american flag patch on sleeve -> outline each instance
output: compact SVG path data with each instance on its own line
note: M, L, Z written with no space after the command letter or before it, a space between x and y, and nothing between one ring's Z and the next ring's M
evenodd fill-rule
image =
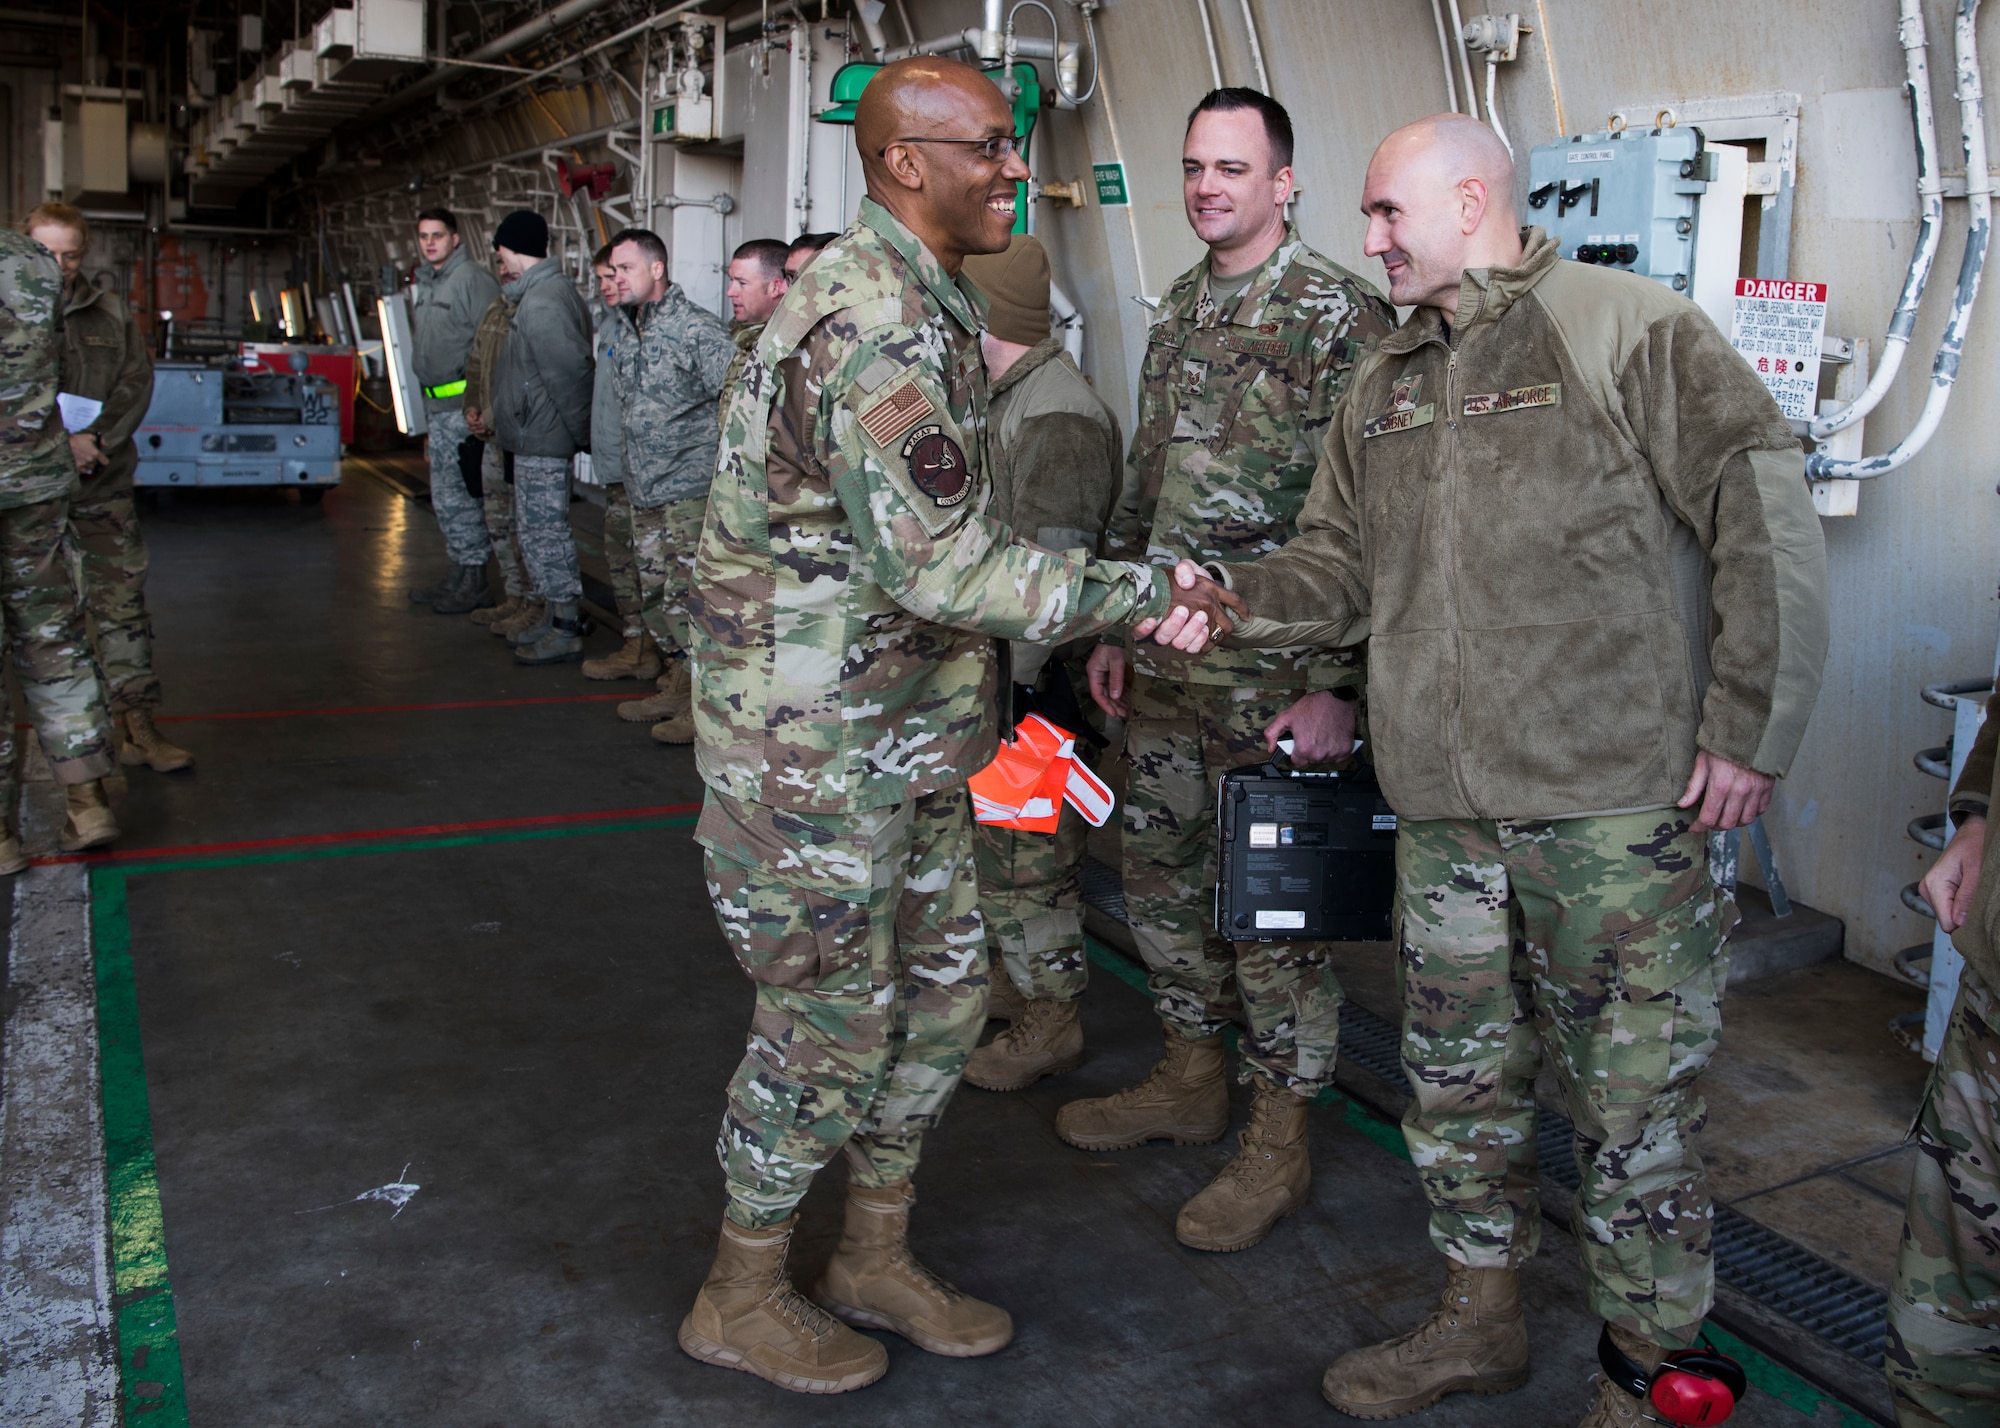
M886 446L934 411L933 404L913 380L905 380L861 412L858 418L861 427L878 446Z

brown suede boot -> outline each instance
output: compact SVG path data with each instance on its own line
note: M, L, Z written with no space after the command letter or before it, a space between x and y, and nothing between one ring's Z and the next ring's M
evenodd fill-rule
M112 843L119 835L120 831L108 804L101 780L66 786L67 817L58 839L58 845L62 852L76 852Z
M1023 1089L1040 1079L1072 1071L1083 1059L1083 1042L1079 1002L1039 998L1025 1001L1021 1018L991 1042L973 1051L962 1076L967 1083L991 1091L1013 1091Z
M989 976L990 985L986 1019L1001 1021L1011 1025L1017 1022L1025 1010L1028 1000L1014 984L995 955Z
M684 709L653 725L649 736L656 742L672 746L683 746L693 743L695 738L695 725L691 709Z
M1278 1220L1308 1202L1311 1176L1306 1117L1309 1101L1259 1075L1252 1078L1253 1097L1248 1126L1240 1133L1239 1150L1209 1185L1185 1204L1176 1221L1176 1237L1187 1247L1208 1251L1229 1252L1247 1249L1264 1239Z
M467 618L477 625L489 627L502 620L509 619L518 613L525 602L521 596L510 595L498 605L475 610L469 613Z
M1180 1145L1203 1145L1219 1140L1228 1127L1228 1096L1223 1074L1223 1044L1221 1036L1190 1042L1171 1027L1165 1027L1165 1055L1145 1080L1110 1096L1073 1101L1060 1109L1055 1126L1059 1137L1072 1146L1089 1151L1127 1150L1152 1139L1170 1139Z
M545 604L538 599L525 598L516 612L503 620L495 620L486 628L497 637L507 638L542 622L545 615Z
M684 711L692 709L692 662L684 655L666 660L657 687L662 698L670 702L670 711Z
M618 651L610 655L584 661L581 667L582 675L591 680L654 680L661 672L659 659L649 636L641 633L627 635Z
M785 1262L797 1214L779 1225L759 1230L746 1229L725 1218L714 1264L678 1334L682 1351L703 1362L739 1369L798 1393L839 1393L862 1387L881 1379L889 1364L884 1346L852 1330L805 1299L791 1284Z
M878 1189L848 1184L843 1236L813 1296L816 1301L849 1324L892 1331L931 1353L954 1357L977 1357L997 1352L1013 1339L1012 1317L1005 1310L969 1296L929 1271L915 1258L907 1243L908 1217L915 1198L912 1185L905 1181Z
M188 751L174 744L159 734L149 709L134 709L116 717L114 722L119 738L119 762L127 767L148 766L154 771L164 773L185 770L195 764L194 756Z
M1594 1399L1579 1428L1623 1428L1649 1422L1645 1402L1634 1397L1600 1373L1593 1378ZM1613 1343L1629 1358L1641 1365L1650 1377L1665 1357L1665 1349L1613 1325L1608 1330Z
M1438 1304L1421 1326L1399 1337L1345 1354L1325 1372L1321 1394L1333 1407L1352 1417L1374 1420L1396 1418L1427 1408L1451 1393L1495 1394L1520 1388L1528 1379L1528 1346L1517 1271L1501 1269L1471 1269L1448 1259L1447 1282Z

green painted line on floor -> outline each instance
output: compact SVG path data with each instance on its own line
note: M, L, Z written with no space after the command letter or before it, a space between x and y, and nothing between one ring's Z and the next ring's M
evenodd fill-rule
M440 850L448 848L620 832L693 827L699 816L690 814L625 822L567 825L551 828L454 835L372 843L345 844L256 853L165 859L155 863L141 861L119 864L118 871L125 874L169 872L291 862L403 852Z
M1704 1325L1704 1334L1715 1346L1739 1361L1753 1390L1759 1391L1816 1420L1824 1407L1836 1412L1835 1428L1872 1428L1872 1422L1834 1397L1824 1393L1775 1360L1713 1323ZM1410 1156L1400 1123L1330 1086L1314 1097L1316 1106L1340 1109L1344 1123L1389 1153L1407 1162ZM1090 961L1136 991L1151 994L1145 972L1129 959L1095 938L1085 939ZM1224 1031L1233 1049L1239 1029L1233 1026Z
M174 1302L168 1267L143 1058L127 908L125 869L94 869L90 875L91 918L107 1175L107 1204L122 1421L177 1428L188 1424Z

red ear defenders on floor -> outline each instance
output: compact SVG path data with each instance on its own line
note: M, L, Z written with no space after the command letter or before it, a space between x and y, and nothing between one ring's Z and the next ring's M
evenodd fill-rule
M1703 1347L1670 1353L1651 1374L1616 1346L1607 1327L1600 1335L1597 1357L1608 1380L1635 1398L1648 1403L1664 1422L1686 1428L1702 1428L1725 1421L1748 1390L1743 1369L1735 1360L1711 1348Z

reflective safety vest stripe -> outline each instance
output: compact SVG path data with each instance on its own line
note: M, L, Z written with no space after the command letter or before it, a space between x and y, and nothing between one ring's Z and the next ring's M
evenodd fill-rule
M442 399L462 395L467 389L467 381L462 378L454 382L423 388L423 395L430 399Z

